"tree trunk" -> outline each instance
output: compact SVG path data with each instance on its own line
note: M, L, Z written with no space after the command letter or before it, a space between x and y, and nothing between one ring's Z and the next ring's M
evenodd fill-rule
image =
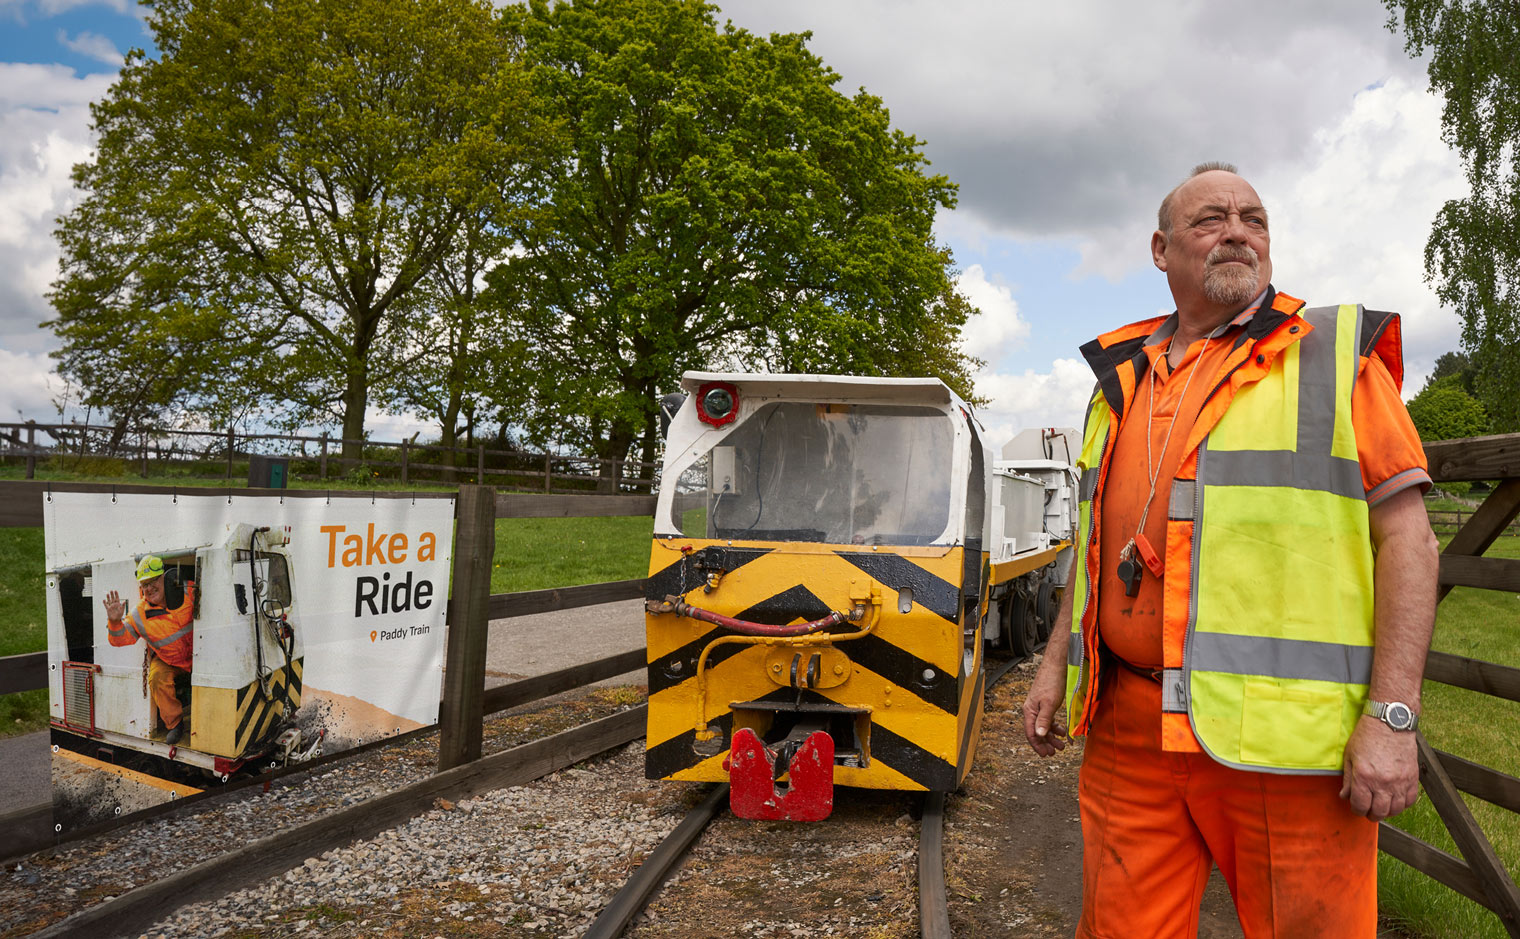
M658 418L656 414L645 414L645 425L642 437L641 456L643 463L637 474L637 478L641 480L652 480L654 476L654 466L659 443L658 426Z
M625 460L635 438L631 430L616 426L606 439L597 442L595 449L596 456L602 461L599 465L597 493L614 494L618 492L623 472L623 468L620 461Z
M355 368L349 368L348 383L343 396L342 448L341 453L344 460L357 461L344 464L345 472L353 469L363 457L363 442L368 385L367 373L362 364Z
M454 450L458 438L456 428L457 406L451 406L453 413L446 415L441 427L440 445L445 449L444 469L442 471L442 481L448 484L453 484L457 482L457 472L455 467L457 455Z

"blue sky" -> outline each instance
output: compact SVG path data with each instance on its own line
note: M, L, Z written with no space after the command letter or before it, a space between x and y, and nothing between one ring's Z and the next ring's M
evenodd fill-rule
M964 292L984 311L967 326L967 349L988 363L977 377L977 391L992 401L981 413L996 440L1026 427L1076 423L1091 383L1076 347L1102 330L1171 309L1164 278L1151 267L1148 244L1158 200L1198 161L1221 159L1237 162L1271 209L1277 287L1316 303L1355 302L1403 312L1409 394L1418 390L1438 354L1457 347L1457 322L1423 282L1421 254L1431 220L1443 200L1462 195L1461 167L1439 139L1439 102L1427 92L1423 63L1408 60L1379 0L1284 0L1271 4L1225 0L783 0L720 0L720 18L757 33L811 31L810 48L840 74L842 92L862 87L885 100L896 126L922 139L933 168L960 184L960 205L939 218L937 236L954 250ZM0 0L0 373L0 419L49 418L60 387L49 375L56 339L36 325L49 317L45 293L57 269L51 223L79 197L69 183L69 166L89 156L88 103L104 94L127 48L148 43L139 9L118 0ZM376 415L370 426L380 439L426 427L403 416Z
M67 2L39 3L34 0L3 0L0 4L0 61L13 63L60 64L82 75L116 73L125 52L134 47L145 47L150 40L137 7L131 4L73 3Z

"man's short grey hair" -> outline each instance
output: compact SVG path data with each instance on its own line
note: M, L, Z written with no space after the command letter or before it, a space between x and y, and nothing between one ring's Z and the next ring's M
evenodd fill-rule
M1195 166L1183 182L1174 187L1162 201L1158 210L1158 227L1166 236L1170 238L1172 222L1171 213L1173 200L1176 192L1189 180L1204 173L1214 171L1223 171L1238 175L1238 169L1234 164L1220 161L1208 161Z

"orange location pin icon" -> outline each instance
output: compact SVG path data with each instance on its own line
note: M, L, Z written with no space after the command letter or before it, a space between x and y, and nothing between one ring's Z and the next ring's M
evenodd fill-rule
M377 636L377 631L371 631L371 641L374 642Z

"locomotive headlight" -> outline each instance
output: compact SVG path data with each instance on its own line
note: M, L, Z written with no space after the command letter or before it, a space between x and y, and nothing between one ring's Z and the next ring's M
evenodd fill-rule
M698 392L698 416L701 421L718 428L733 421L737 415L739 397L737 387L727 382L710 382L702 386Z

